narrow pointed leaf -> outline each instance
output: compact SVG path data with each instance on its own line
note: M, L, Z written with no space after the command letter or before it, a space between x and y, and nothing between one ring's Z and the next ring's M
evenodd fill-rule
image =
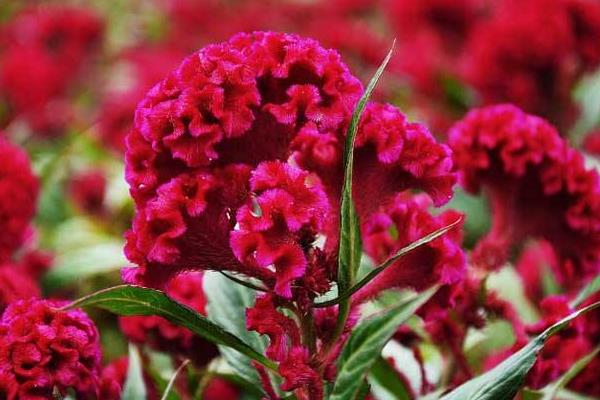
M120 315L130 316L135 315L154 315L162 317L173 323L187 328L194 333L215 344L229 347L255 360L271 369L275 369L275 364L239 338L190 308L170 298L163 292L156 290L133 285L122 285L109 288L84 297L70 304L67 308L87 306L96 306Z
M597 347L594 351L577 361L572 367L555 382L551 384L546 388L541 391L544 393L542 400L551 400L555 399L559 391L566 387L572 379L576 377L598 354L600 351L600 347Z
M592 295L600 290L600 275L598 275L587 285L580 291L576 298L572 301L571 306L575 308L579 306Z
M521 387L527 374L536 360L537 355L544 345L547 339L564 328L574 319L582 314L600 306L600 301L571 314L547 329L530 342L524 347L490 371L465 383L445 396L440 400L512 400Z
M315 304L314 307L328 307L339 303L347 299L371 281L378 275L402 257L414 250L442 236L462 221L462 216L454 222L429 234L399 250L397 253L375 268L357 283L334 299Z
M340 217L340 233L338 275L338 284L340 291L344 291L351 285L355 274L358 269L362 252L359 224L355 208L352 199L353 150L355 139L357 134L361 116L372 93L375 87L391 58L393 51L393 45L386 57L367 86L355 109L347 132L344 153L344 183L342 191Z
M143 377L143 373L140 354L136 346L130 344L129 350L127 377L124 384L122 395L122 400L144 400L147 396L146 389Z
M397 306L390 309L383 313L370 318L360 323L352 333L342 352L338 362L338 374L329 400L354 400L360 391L363 381L369 372L373 364L379 357L383 348L397 330L399 326L415 313L418 308L431 298L438 288L434 287Z

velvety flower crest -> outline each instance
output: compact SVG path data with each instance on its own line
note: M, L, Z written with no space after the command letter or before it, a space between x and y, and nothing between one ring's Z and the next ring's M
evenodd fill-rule
M78 398L90 399L96 398L98 391L100 368L100 352L98 332L93 322L80 310L63 311L58 309L64 303L30 299L18 301L8 306L0 320L0 368L2 375L14 383L11 390L18 394L15 398L52 398L55 389L65 396L68 390L73 390Z
M542 238L551 244L560 261L560 273L558 277L561 283L580 282L580 278L572 281L571 277L592 276L600 270L600 186L597 172L585 168L583 157L560 137L556 129L542 119L528 114L511 105L499 105L472 111L449 131L449 142L453 150L462 185L470 192L476 193L482 190L489 199L492 211L492 227L487 236L480 240L473 254L474 262L490 268L498 267L506 261L513 247L527 237Z

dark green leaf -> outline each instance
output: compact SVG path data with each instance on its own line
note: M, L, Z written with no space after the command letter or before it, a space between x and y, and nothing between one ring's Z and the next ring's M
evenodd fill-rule
M527 374L535 362L537 354L543 347L547 339L564 328L575 318L582 314L600 306L600 302L598 302L575 312L550 327L517 352L493 369L482 375L465 383L441 399L442 400L512 400L520 389Z
M386 57L367 86L355 109L347 132L344 153L344 182L341 199L340 232L338 276L338 284L340 292L344 291L349 288L352 283L355 274L359 266L362 252L358 219L352 199L353 151L355 139L358 131L361 116L372 93L375 87L391 58L393 51L393 45Z
M371 368L369 376L369 380L380 386L390 394L394 396L393 398L399 400L411 400L412 396L410 390L405 385L403 381L399 379L398 375L394 369L384 358L379 356Z
M271 369L276 369L274 363L234 335L188 307L177 302L170 298L163 292L156 290L133 285L122 285L102 290L71 303L67 308L79 307L91 305L102 308L120 315L155 315L160 316L177 325L184 326L203 338L216 344L229 347L255 360Z
M383 348L401 324L407 320L422 305L436 292L437 286L422 293L407 301L388 310L383 313L367 319L359 324L353 332L344 348L338 361L338 373L330 400L351 400L355 399L360 390L363 381L374 363L380 355Z

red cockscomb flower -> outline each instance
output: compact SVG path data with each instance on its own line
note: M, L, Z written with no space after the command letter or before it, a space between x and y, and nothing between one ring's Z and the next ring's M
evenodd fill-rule
M593 21L600 18L600 5L594 2L578 0L571 1L559 0L530 0L526 1L506 0L496 9L491 20L479 26L471 36L471 41L466 51L465 70L466 79L479 91L485 103L511 102L529 112L544 116L563 128L571 123L576 111L571 98L571 90L584 71L597 66L599 62L597 46L590 43L598 43L600 31Z
M196 365L203 366L217 354L216 347L200 338L184 327L178 326L158 316L134 316L120 318L120 326L127 337L133 342L147 345L156 350L168 353L179 358L190 358ZM202 273L189 273L179 275L168 283L166 293L172 298L193 309L201 314L205 315L206 300L202 286Z
M35 213L39 187L38 180L33 174L28 157L25 152L0 138L0 181L0 262L9 258L12 254L23 242L26 231Z
M2 60L0 64L0 87L14 113L28 121L35 133L49 135L59 132L69 118L71 106L64 100L68 87L79 74L88 57L92 54L100 42L103 29L102 23L97 15L86 9L67 7L32 7L26 9L18 15L4 28L0 49Z
M560 274L559 262L551 245L543 240L539 240L529 244L524 248L515 264L515 268L521 277L526 296L537 305L545 296L544 280L548 278L553 279L555 274Z
M67 394L67 390L73 390L78 398L96 398L99 384L100 360L99 336L96 327L86 314L79 310L62 311L58 309L64 303L42 300L22 300L9 305L0 319L0 370L17 383L12 389L18 393L16 398L51 398L57 389L63 396Z
M476 193L482 190L490 200L492 212L492 229L478 244L473 253L473 262L489 268L496 268L506 261L513 247L528 236L544 239L551 244L560 261L559 282L567 286L581 284L587 277L595 275L600 269L600 186L597 172L585 169L583 157L562 139L554 128L541 118L529 115L510 105L500 105L472 111L452 128L449 134L449 142L454 151L455 159L463 185L468 192Z

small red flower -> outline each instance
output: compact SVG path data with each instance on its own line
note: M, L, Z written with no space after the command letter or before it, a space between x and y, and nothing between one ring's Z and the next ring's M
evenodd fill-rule
M10 389L18 393L18 398L52 398L55 388L63 395L67 395L67 390L73 390L78 398L96 398L99 385L100 361L99 335L95 326L85 313L79 310L62 311L58 309L63 303L29 299L18 301L8 306L0 320L0 369L6 378L18 383Z
M83 211L92 215L101 215L104 211L104 204L106 188L106 178L103 170L89 170L76 175L71 178L69 184L69 192L76 206Z

